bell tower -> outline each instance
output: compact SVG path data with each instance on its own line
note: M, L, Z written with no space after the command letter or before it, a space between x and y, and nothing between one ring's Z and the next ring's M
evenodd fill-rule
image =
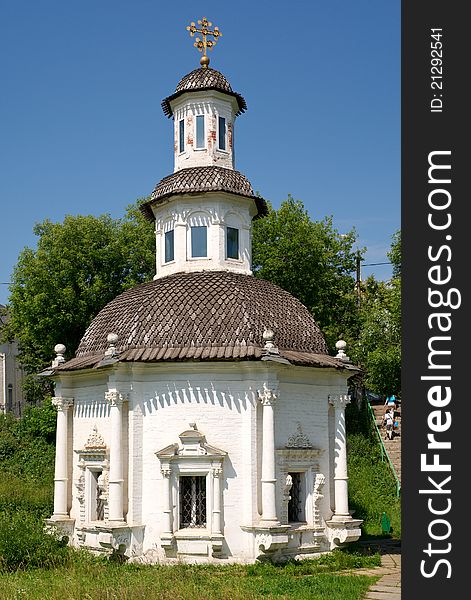
M248 179L235 169L234 152L234 122L247 108L244 98L234 91L223 74L209 67L208 49L212 49L222 32L216 27L211 30L212 23L203 17L196 25L193 21L187 28L192 37L197 33L195 45L202 53L199 67L182 78L173 93L162 101L163 114L173 119L174 141L174 173L159 181L150 198L141 208L147 217L155 221L156 243L156 279L173 273L209 270L224 270L251 275L252 242L251 238L252 220L267 213L266 202L255 195Z

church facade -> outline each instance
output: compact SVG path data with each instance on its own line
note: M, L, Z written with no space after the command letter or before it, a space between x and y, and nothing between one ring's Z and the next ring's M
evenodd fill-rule
M280 287L252 276L251 269L251 230L253 220L266 215L266 201L255 195L249 180L234 168L234 122L247 109L244 98L234 91L223 74L209 67L207 62L181 79L174 93L162 101L162 108L174 124L174 172L160 181L141 211L156 224L156 275L154 280L123 292L95 317L84 335L74 358L64 361L65 348L58 343L52 367L43 373L54 379L57 414L54 513L48 522L68 535L70 544L100 552L116 552L136 561L252 562L265 555L275 560L313 556L359 538L361 522L349 513L345 418L348 378L358 372L345 354L343 341L338 343L338 356L329 356L323 335L307 308Z

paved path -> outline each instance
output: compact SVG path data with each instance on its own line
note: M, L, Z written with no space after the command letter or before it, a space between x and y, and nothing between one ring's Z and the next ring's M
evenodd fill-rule
M370 587L363 600L401 600L401 548L400 541L394 540L385 540L376 542L362 543L381 553L381 566L376 568L355 570L355 574L379 575L380 579Z

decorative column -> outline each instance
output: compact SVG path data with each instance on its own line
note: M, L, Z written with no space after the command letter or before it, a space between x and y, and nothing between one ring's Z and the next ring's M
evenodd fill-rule
M57 411L56 445L55 464L54 491L54 513L52 518L60 520L69 517L67 504L68 470L68 419L69 409L73 404L73 398L53 397L52 404L56 407Z
M105 399L110 405L111 436L110 443L109 495L109 521L123 521L123 481L122 436L122 408L125 397L115 389L105 392Z
M170 480L171 478L171 470L170 466L165 466L160 470L163 477L163 516L162 527L163 529L161 538L165 539L169 539L173 537L172 524L172 513L171 490Z
M274 406L277 396L274 391L270 389L264 384L263 390L259 391L259 399L263 407L262 420L263 424L262 463L262 474L261 478L262 488L262 521L269 522L274 525L279 524L276 511L276 486L275 463L275 444L274 421Z
M214 467L213 470L213 515L212 534L221 534L221 487L222 467Z
M329 403L335 408L335 467L334 471L335 493L335 511L333 519L338 518L342 520L350 516L348 508L348 486L347 463L346 440L345 406L351 401L349 395L340 395L338 396L329 396Z

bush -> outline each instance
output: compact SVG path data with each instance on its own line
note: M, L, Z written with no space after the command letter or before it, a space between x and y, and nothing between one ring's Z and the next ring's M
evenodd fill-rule
M64 565L69 562L71 553L64 540L59 537L46 532L42 520L24 510L13 512L4 510L0 514L0 572L22 570L38 567L45 568L52 568Z

